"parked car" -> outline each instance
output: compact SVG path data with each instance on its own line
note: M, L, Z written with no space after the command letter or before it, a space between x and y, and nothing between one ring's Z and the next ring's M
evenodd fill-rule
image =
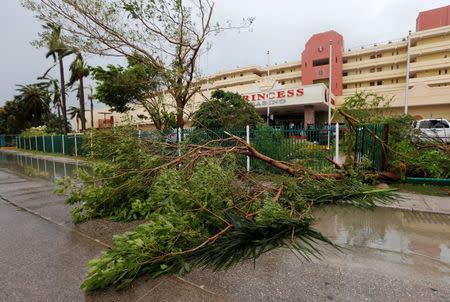
M415 122L414 128L419 131L420 137L419 139L423 141L436 139L450 144L450 122L445 119L423 119Z

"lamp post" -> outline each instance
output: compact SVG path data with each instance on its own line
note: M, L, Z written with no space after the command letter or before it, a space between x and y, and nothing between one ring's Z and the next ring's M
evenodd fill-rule
M269 83L270 73L270 51L267 51L267 83ZM270 127L270 98L267 102L267 123Z
M328 89L329 89L327 96L328 96L328 101L327 99L328 105L328 133L327 146L329 150L331 143L331 128L332 108L332 103L331 105L332 99L331 95L332 93L332 56L333 58L332 53L333 48L332 41L331 39L329 42L329 85Z
M410 68L410 57L411 37L411 29L408 34L407 41L407 49L406 76L405 98L404 101L404 114L407 115L409 111L408 105L409 91Z

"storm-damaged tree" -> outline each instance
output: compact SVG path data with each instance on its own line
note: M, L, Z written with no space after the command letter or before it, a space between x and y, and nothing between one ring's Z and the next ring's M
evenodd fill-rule
M46 57L52 57L59 66L60 76L60 85L61 109L63 126L62 126L64 135L68 132L66 101L65 80L64 67L64 63L63 61L64 57L71 55L75 52L74 48L70 47L63 41L62 34L62 30L61 25L54 22L50 18L46 20L47 24L43 26L44 30L44 33L40 35L40 40L35 42L35 45L40 47L45 45L48 49ZM44 77L46 77L48 72L55 66L54 64L45 74Z
M106 69L100 66L91 69L97 85L95 98L101 102L109 106L115 111L123 113L134 109L137 107L142 107L148 116L140 115L139 117L144 119L148 117L152 120L156 128L159 130L176 127L176 117L174 111L170 111L165 101L164 87L162 79L157 70L150 64L145 64L145 59L140 56L128 57L128 67L108 65Z
M80 112L81 126L82 131L86 130L85 104L84 83L84 78L89 75L89 68L85 63L81 53L77 53L76 57L70 66L71 75L69 81L68 86L73 86L77 82L79 83L77 91L77 96L79 100L80 107L79 108Z
M167 94L171 96L176 107L177 127L183 127L185 118L185 108L188 103L200 89L199 59L208 38L212 35L227 29L235 29L246 28L253 22L252 18L244 19L238 26L234 26L229 22L223 25L213 22L214 1L210 0L107 0L21 0L23 6L35 12L38 18L47 22L51 21L62 25L64 33L63 38L68 45L76 47L81 51L106 56L123 56L128 57L138 54L144 58L146 64L150 64L160 75Z

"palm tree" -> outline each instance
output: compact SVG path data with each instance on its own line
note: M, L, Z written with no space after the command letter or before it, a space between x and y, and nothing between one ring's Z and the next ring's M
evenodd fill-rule
M50 32L47 38L48 53L46 54L46 58L53 57L54 61L59 63L60 75L61 104L61 108L63 119L63 131L66 135L68 131L67 121L66 99L63 58L74 53L75 50L66 45L62 39L61 32L61 26L57 24L53 23L48 23L43 27Z
M15 90L19 92L14 98L24 105L24 112L25 116L31 117L32 126L38 126L42 123L42 119L45 115L50 114L50 94L48 90L48 83L41 82L33 84L25 85L17 85L19 88Z
M82 114L80 108L79 108L72 106L70 106L68 112L70 116L70 119L76 119L76 128L78 132L80 128L79 125L79 120L82 120Z
M78 91L78 95L80 104L81 118L81 129L83 132L86 128L85 107L84 86L83 79L89 75L89 68L85 63L81 54L82 53L77 53L76 57L70 66L71 76L68 85L71 86L77 81L79 81Z

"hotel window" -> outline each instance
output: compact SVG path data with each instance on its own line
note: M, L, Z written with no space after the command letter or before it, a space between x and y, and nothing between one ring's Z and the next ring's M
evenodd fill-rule
M370 86L375 86L375 82L370 82Z
M377 81L377 86L383 85L383 81Z
M375 68L371 68L370 71L370 73L374 73L375 72Z
M225 80L228 78L226 77L222 78Z
M399 69L399 65L397 63L396 68L397 69Z
M282 80L281 85L285 85L285 81L283 81Z
M375 57L380 58L382 57L382 54L376 54L378 55Z
M377 72L381 72L382 71L382 67L378 67L377 70Z
M399 80L397 78L396 81L397 85L399 82Z
M283 70L282 69L281 74L284 74L286 72Z
M371 59L375 59L377 57L375 55L371 55L370 58Z
M245 75L241 73L240 76L241 77L243 77Z
M394 68L393 64L392 66L391 64L391 70L395 69Z
M347 58L344 58L343 61L344 64L348 62Z
M347 84L343 84L343 89L347 89Z
M329 63L329 59L327 58L325 59L321 59L315 60L313 61L313 65L314 67L319 66L328 65Z
M348 72L343 72L343 76L347 76L348 74Z

